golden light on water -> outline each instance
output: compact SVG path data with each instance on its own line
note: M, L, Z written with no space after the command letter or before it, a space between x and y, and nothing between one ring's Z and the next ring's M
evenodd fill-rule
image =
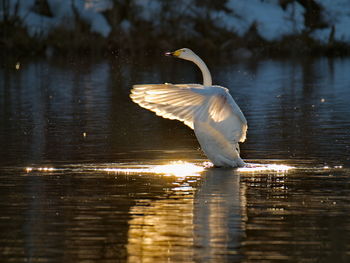
M55 170L55 168L49 167L39 167L35 168L31 167L27 167L26 166L25 171L29 173L30 172L34 171L45 172L51 172Z
M204 167L193 164L192 163L184 162L178 161L180 162L173 162L169 164L155 166L152 170L153 173L169 175L178 176L176 177L195 176L199 176L202 171L204 171Z
M207 168L212 167L206 163L202 166L187 162L179 161L173 161L168 164L158 165L141 168L120 168L106 168L102 170L109 172L124 173L145 173L160 174L168 176L184 177L189 176L199 176ZM249 164L245 167L237 168L238 172L250 173L259 172L286 172L296 167L280 164Z
M266 164L268 165L262 164L249 164L245 167L242 167L237 169L237 171L242 172L261 172L265 171L282 172L286 172L296 167L294 167L286 165L278 164Z
M141 173L159 174L167 176L185 177L188 176L199 176L200 174L205 168L201 166L191 163L180 161L174 161L167 164L142 167L129 167L103 168L102 170L106 172L122 173L129 174ZM95 169L98 170L100 169Z
M129 213L131 217L128 223L129 226L127 244L126 248L129 256L128 262L143 262L147 263L160 262L184 262L193 255L191 248L194 244L194 191L190 191L186 194L186 198L180 193L176 191L172 193L172 198L159 200L149 199L143 199L137 200L136 204L132 206Z
M26 172L30 172L34 169L31 167L26 167L25 170Z
M104 168L103 171L109 172L130 174L139 173L146 173L159 174L169 176L183 177L190 176L199 176L207 168L213 167L206 162L201 165L197 165L192 163L180 161L174 161L167 164L163 164L159 165L143 167L130 167ZM295 168L295 167L282 164L249 164L245 167L237 168L238 172L250 173L259 172L286 172L290 170Z
M191 163L182 161L173 161L166 164L156 165L142 165L122 164L116 165L113 168L113 164L108 164L108 166L103 165L89 166L81 166L77 168L73 166L61 168L45 167L25 167L24 171L28 173L33 172L50 172L58 170L67 170L71 169L75 171L87 171L85 172L94 171L101 171L109 173L134 174L156 174L168 176L184 177L189 176L199 176L202 171L204 171L205 167Z
M190 176L200 176L203 171L210 167L207 163L203 163L202 165L198 165L193 163L182 161L172 161L166 164L154 165L143 165L119 164L112 168L112 164L108 164L108 166L100 166L99 168L97 164L95 167L81 167L77 170L86 171L101 171L109 173L134 174L155 174L167 176L185 177ZM280 164L254 164L250 163L245 167L237 168L236 171L245 173L264 172L280 172L284 173L296 167ZM61 168L45 167L27 167L23 169L28 173L33 172L52 172L60 169ZM329 167L324 167L325 170ZM335 167L338 168L339 166Z

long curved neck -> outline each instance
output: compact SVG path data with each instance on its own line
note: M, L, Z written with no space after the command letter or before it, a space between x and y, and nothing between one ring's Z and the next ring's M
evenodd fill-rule
M211 86L212 84L212 80L210 72L208 68L202 59L196 55L195 56L191 61L195 63L200 69L202 73L203 79L203 85L206 86Z

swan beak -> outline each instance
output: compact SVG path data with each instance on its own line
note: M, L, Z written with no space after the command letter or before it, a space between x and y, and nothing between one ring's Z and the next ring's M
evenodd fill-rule
M182 51L180 48L179 50L177 50L173 52L167 52L166 51L165 56L178 57L179 57Z
M167 52L163 55L168 56L174 56L174 52Z

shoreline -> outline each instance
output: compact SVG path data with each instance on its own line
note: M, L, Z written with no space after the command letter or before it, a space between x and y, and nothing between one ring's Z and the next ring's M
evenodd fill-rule
M8 6L3 3L3 8L0 13L0 52L2 56L10 55L27 57L34 56L91 56L106 57L115 56L121 53L133 56L157 53L187 47L207 57L215 56L248 58L253 57L273 57L324 56L337 57L350 55L350 36L347 25L350 20L350 16L340 2L334 6L311 1L312 6L301 1L290 1L286 3L261 2L227 1L221 5L205 4L179 10L170 5L155 1L153 6L148 6L146 2L131 2L125 6L116 3L103 6L93 4L86 6L85 0L57 5L52 0L43 0L41 5L18 2L8 0Z
M241 38L237 41L232 40L237 37L227 38L229 43L223 46L215 43L215 39L210 43L200 44L196 43L195 39L189 39L182 41L168 41L164 39L160 39L159 43L154 43L153 37L142 40L143 44L139 45L140 39L127 38L123 37L123 41L119 40L115 41L113 36L105 38L93 33L83 34L79 34L80 39L70 37L76 34L74 31L61 31L54 36L51 33L46 39L37 39L29 36L29 34L22 34L0 39L0 53L2 57L12 56L23 57L37 57L72 56L105 57L113 57L121 54L131 56L145 56L173 50L184 47L187 47L201 53L208 57L218 56L218 54L224 58L234 58L236 57L245 59L253 57L301 57L305 56L316 57L320 56L335 57L345 57L350 55L350 44L335 41L330 44L321 44L307 37L298 35L285 37L281 41L250 40L245 38Z

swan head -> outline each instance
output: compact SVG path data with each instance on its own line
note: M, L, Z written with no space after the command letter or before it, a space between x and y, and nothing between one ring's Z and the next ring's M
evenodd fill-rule
M212 84L212 79L209 70L206 65L200 57L196 55L193 51L187 48L182 48L173 52L169 52L165 53L166 56L170 56L179 58L190 61L196 64L200 69L202 73L203 77L203 85L207 86L211 86Z
M185 60L194 61L196 60L197 56L193 51L187 48L182 48L172 52L166 52L165 54L166 56L170 56L180 58Z

